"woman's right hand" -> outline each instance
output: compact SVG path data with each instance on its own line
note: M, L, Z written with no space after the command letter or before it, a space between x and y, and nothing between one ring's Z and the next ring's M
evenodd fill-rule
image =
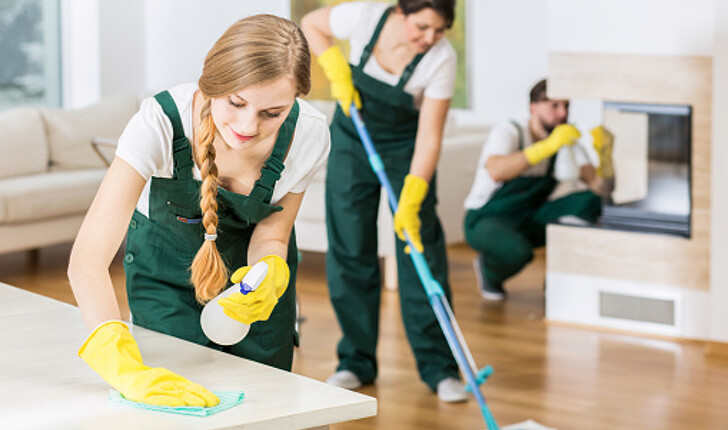
M350 67L341 50L338 46L332 45L321 54L318 58L318 63L322 68L331 86L331 95L338 100L344 113L348 116L350 116L349 110L352 103L359 109L361 108L361 100L360 95L354 86Z
M120 321L108 321L94 330L79 350L78 354L91 368L129 400L155 405L178 407L182 406L211 407L220 403L218 397L200 385L194 383L164 368L152 368L143 364L140 351L126 324Z
M280 297L285 293L289 282L290 274L289 268L285 260L276 255L268 255L260 259L269 266L266 276L256 290L247 294L234 293L227 297L218 300L218 304L223 307L225 314L232 319L249 325L257 321L264 321L269 318ZM231 282L235 284L241 282L252 266L244 266L235 271L231 277Z

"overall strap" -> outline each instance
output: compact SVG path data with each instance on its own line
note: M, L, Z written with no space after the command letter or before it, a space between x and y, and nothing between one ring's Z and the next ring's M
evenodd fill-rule
M296 126L299 113L299 105L296 99L286 119L279 129L277 138L272 153L261 170L261 176L256 182L249 196L252 198L265 203L269 203L272 197L275 184L280 177L282 172L285 167L283 162L293 137Z
M372 53L377 42L382 29L389 15L395 7L390 7L385 10L380 19L370 40L364 49L361 56L358 67L359 67L363 70ZM422 53L415 56L408 66L404 70L396 87L401 90L409 80L419 62L426 53Z
M386 9L382 15L370 40L364 49L360 58L359 64L358 66L363 70L373 51L379 36L384 25L389 15L394 8L393 6Z
M513 120L509 120L516 128L518 133L519 141L518 147L520 151L524 149L524 145L523 130L521 126L517 121ZM545 176L552 176L555 167L555 163L556 155L555 155L550 158L548 169Z
M518 137L518 150L520 151L524 149L524 144L523 131L521 125L516 121L512 119L508 121L517 129Z
M414 70L425 54L426 53L422 53L415 56L411 63L407 66L403 72L399 81L396 87L399 89L403 89L406 84L409 80L414 71Z
M165 90L155 95L154 97L162 108L165 114L171 122L173 127L173 153L174 167L173 174L174 179L192 179L192 167L193 165L190 142L185 135L177 107L172 97L169 92Z

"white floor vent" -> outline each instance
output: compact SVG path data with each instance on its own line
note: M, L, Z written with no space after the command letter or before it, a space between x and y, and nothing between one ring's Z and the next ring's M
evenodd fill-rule
M600 316L604 317L658 324L671 326L675 327L675 300L633 296L600 291L599 294L599 300Z

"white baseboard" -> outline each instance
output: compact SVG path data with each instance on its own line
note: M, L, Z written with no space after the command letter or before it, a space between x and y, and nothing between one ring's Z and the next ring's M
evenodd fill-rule
M707 292L679 288L668 286L594 277L567 273L549 272L546 277L546 320L556 321L612 328L643 333L698 339L707 339L708 316L704 311L708 296ZM671 307L671 313L657 316L650 315L650 308L664 309ZM625 309L614 308L614 303L625 303ZM623 317L604 316L613 313L627 315ZM627 309L642 304L642 308ZM605 306L605 299L609 299L609 305ZM653 322L660 319L665 322Z

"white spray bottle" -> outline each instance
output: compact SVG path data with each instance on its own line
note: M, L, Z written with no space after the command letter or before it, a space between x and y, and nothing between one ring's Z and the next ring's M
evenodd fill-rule
M205 305L201 314L200 321L202 329L206 336L214 342L220 345L231 345L240 342L249 332L250 326L233 319L224 314L224 309L219 305L218 300L229 296L234 293L239 292L243 294L247 294L256 290L262 282L268 271L268 264L262 261L256 264L250 269L241 282L233 285Z

